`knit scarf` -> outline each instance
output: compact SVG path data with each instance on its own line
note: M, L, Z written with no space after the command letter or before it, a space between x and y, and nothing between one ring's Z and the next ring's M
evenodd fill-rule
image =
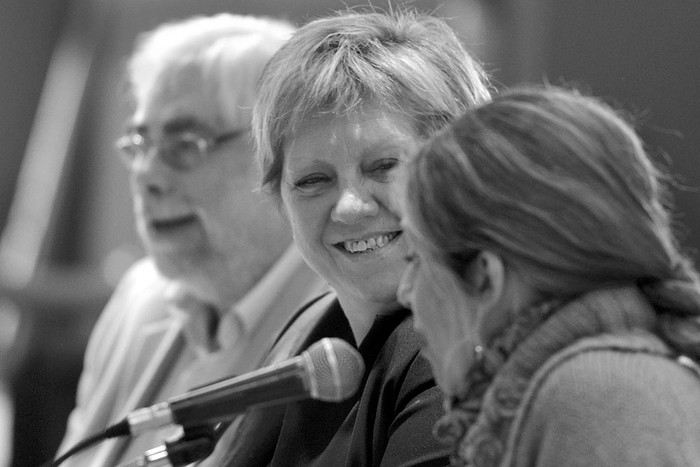
M474 467L496 467L504 455L511 426L531 378L540 367L554 354L582 338L604 334L617 334L638 330L652 330L656 321L655 312L637 287L625 287L595 290L568 302L553 301L523 310L505 331L494 340L492 344L480 354L468 372L466 390L445 400L446 415L436 424L435 435L444 442L453 446L452 465Z

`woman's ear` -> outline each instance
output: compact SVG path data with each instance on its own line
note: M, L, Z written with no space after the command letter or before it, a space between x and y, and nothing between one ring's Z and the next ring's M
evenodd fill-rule
M472 309L476 322L476 331L482 345L488 345L492 338L509 322L510 316L509 308L506 304L506 272L504 262L500 256L490 251L485 250L479 253L475 259L466 270L464 280L471 285L470 293L474 300Z
M473 292L485 308L489 308L500 300L504 292L505 280L505 268L501 257L491 251L485 250L480 252L465 270L463 279L473 287Z

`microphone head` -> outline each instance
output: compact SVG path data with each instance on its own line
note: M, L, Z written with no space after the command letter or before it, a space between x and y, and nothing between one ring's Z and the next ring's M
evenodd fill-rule
M338 338L324 338L315 343L305 352L309 366L311 393L311 398L329 402L340 402L352 396L358 389L362 381L365 369L364 361L358 351L347 342Z

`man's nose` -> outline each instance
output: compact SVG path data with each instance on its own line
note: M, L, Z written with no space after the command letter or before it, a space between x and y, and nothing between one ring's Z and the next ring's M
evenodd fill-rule
M133 160L130 168L131 178L134 184L143 194L147 194L151 196L160 196L166 194L172 189L173 181L173 169L168 166L158 155L158 147L152 147L140 154Z

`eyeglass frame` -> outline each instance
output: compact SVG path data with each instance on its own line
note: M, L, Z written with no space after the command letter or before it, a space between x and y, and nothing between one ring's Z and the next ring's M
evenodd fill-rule
M138 132L132 132L118 138L114 143L121 160L128 170L133 170L137 160L146 156L150 150L157 147L157 155L165 163L176 170L183 171L191 170L203 163L211 153L222 145L244 134L249 128L244 128L212 137L208 137L193 131L184 131L173 137L162 138L158 141L152 142L144 135ZM178 156L176 145L183 142L194 143L197 149L196 157L190 158ZM170 147L163 144L165 142L170 142Z

